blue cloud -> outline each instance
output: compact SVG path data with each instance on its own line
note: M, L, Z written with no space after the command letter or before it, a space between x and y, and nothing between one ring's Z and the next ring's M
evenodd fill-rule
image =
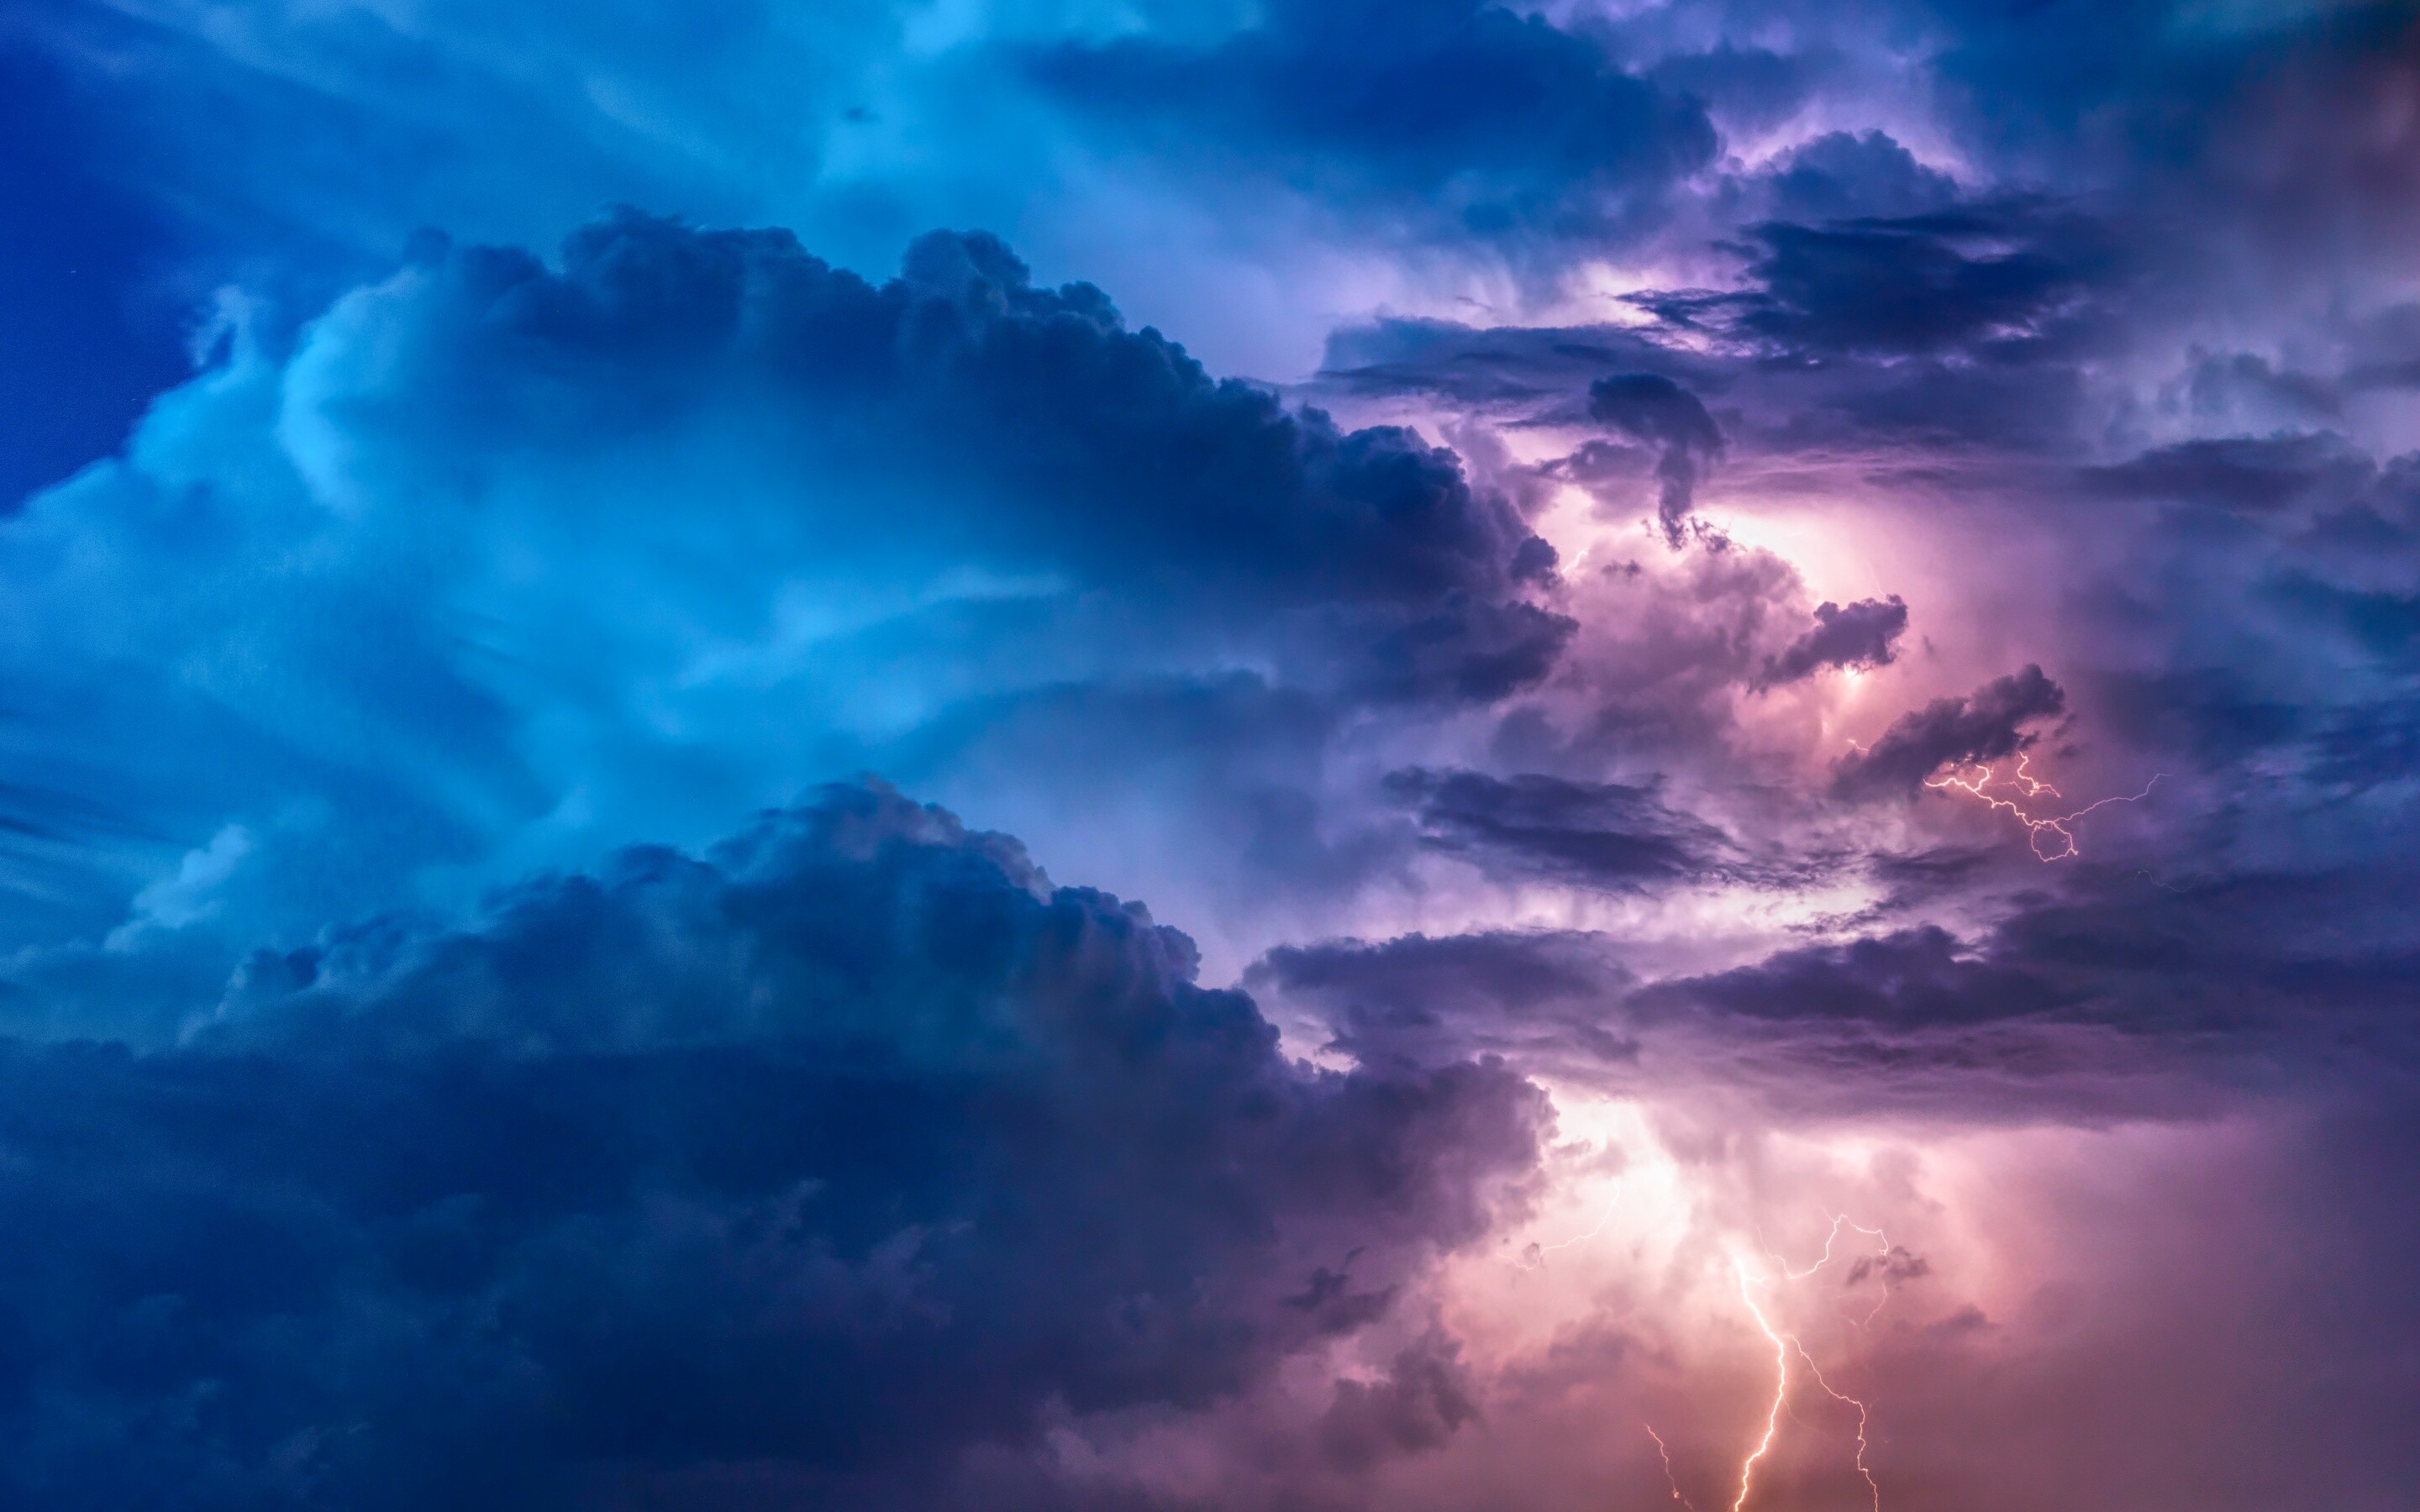
M1067 108L1157 136L1162 155L1291 178L1332 208L1367 203L1419 234L1453 239L1577 240L1637 233L1660 222L1682 182L1714 160L1718 139L1699 102L1631 71L1599 39L1495 5L1442 0L1409 6L1282 3L1251 26L1203 47L1140 36L1038 52L1032 69Z
M1050 886L1016 844L875 786L838 789L761 819L700 859L660 848L628 851L598 874L538 878L506 890L460 929L387 916L333 931L309 949L257 954L184 1047L141 1054L87 1044L0 1046L0 1134L12 1152L0 1200L13 1231L44 1236L0 1259L0 1413L13 1449L0 1478L19 1504L101 1506L566 1506L682 1485L692 1497L772 1486L830 1504L932 1503L970 1444L1024 1443L1049 1412L1211 1404L1249 1387L1283 1357L1371 1321L1409 1266L1479 1234L1499 1185L1533 1160L1542 1096L1497 1064L1337 1073L1288 1062L1249 997L1196 986L1190 942L1108 895Z
M71 874L22 892L19 938L106 934L128 898L232 824L255 847L184 919L240 938L441 892L458 901L534 860L579 860L617 841L664 833L690 839L808 780L877 764L928 780L943 749L1033 709L1115 727L1121 688L1249 679L1316 707L1483 704L1536 683L1555 666L1572 622L1538 602L1537 542L1508 501L1469 482L1455 456L1396 426L1352 430L1202 367L1155 330L1131 331L1090 285L1039 289L1001 242L981 235L926 237L887 285L831 268L780 232L707 232L626 212L573 236L557 270L520 252L424 242L411 265L338 302L283 357L245 340L225 365L162 401L126 456L40 500L1 543L27 632L10 650L54 783L87 806L129 807L153 838L95 832L52 857Z

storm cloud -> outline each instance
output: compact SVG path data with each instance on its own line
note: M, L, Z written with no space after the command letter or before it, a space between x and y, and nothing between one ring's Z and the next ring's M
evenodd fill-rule
M65 1504L277 1505L588 1504L607 1488L774 1475L799 1493L843 1501L927 1496L960 1448L1031 1441L1047 1411L1208 1405L1244 1391L1286 1355L1366 1324L1420 1256L1481 1233L1498 1185L1530 1161L1540 1097L1500 1064L1321 1072L1286 1060L1248 996L1196 986L1191 944L1132 903L1048 884L1016 845L876 786L838 789L761 819L703 857L636 849L598 874L532 879L455 931L390 917L334 930L314 946L256 955L173 1051L10 1042L1 1054L11 1223L47 1237L9 1261L11 1496ZM1371 1432L1450 1432L1461 1414L1436 1366L1337 1412L1339 1454Z
M2015 672L1995 678L1967 696L1937 699L1894 721L1870 747L1842 759L1834 766L1833 792L1847 798L1869 798L1911 792L1945 765L1986 763L2017 754L2039 737L2024 726L2062 714L2067 704L2065 690L2031 664Z

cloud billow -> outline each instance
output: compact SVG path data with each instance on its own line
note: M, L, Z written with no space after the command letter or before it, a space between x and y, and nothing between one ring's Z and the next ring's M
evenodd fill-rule
M2410 249L2420 233L2420 25L2407 3L2067 7L2053 26L1975 6L1512 8L1470 0L1140 6L568 7L556 0L428 0L391 25L349 8L54 2L7 44L55 55L70 202L87 159L181 265L66 246L77 207L25 221L27 266L82 267L85 302L184 299L213 355L98 464L0 524L0 1499L31 1505L1238 1508L1730 1502L1754 1337L1726 1251L1809 1256L1834 1212L1930 1253L1846 1316L1808 1275L1807 1363L1869 1404L1884 1503L2134 1509L2148 1486L2210 1509L2394 1504L2412 1483L2412 1077L2420 502ZM1947 769L2024 754L2089 820L2072 861L2046 869L2005 813L1911 797ZM1863 1496L1850 1419L1791 1364L1790 1412L1750 1500ZM1202 953L1110 896L1049 885L1014 846L871 787L822 793L709 848L736 815L871 768L1201 926ZM1718 466L1732 538L1667 554L1634 521L1684 547ZM1920 605L1926 668L1850 681L1900 660Z
M319 368L344 385L326 401L357 406L360 447L440 442L454 465L506 462L512 450L618 444L630 430L665 432L761 409L781 431L749 440L812 470L787 484L817 544L857 550L911 522L931 532L924 544L998 563L1281 596L1428 604L1451 591L1501 592L1528 532L1501 501L1471 490L1454 455L1393 426L1344 432L1317 410L1289 411L1261 387L1211 378L1181 347L1150 329L1129 332L1107 296L1088 284L1041 289L1003 242L985 233L932 233L908 248L898 279L877 285L811 255L785 231L706 231L625 210L568 237L559 271L517 250L472 248L445 255L360 333L407 354L387 369L333 350ZM877 523L799 486L818 471L859 482L898 512Z
M287 350L247 335L219 367L158 405L128 453L39 500L0 536L0 559L29 628L0 654L28 702L58 712L31 735L59 817L109 803L144 818L40 858L64 873L0 907L0 935L47 948L125 922L124 876L162 873L233 822L257 843L194 919L233 942L395 904L430 864L500 883L528 863L495 859L579 790L601 844L555 854L574 864L628 839L702 839L734 813L841 771L925 760L958 721L1052 700L1063 721L1127 737L1113 690L1258 677L1296 704L1446 707L1499 701L1553 671L1573 627L1548 602L1552 556L1505 497L1474 485L1456 455L1399 426L1350 427L1202 365L1086 284L1042 288L999 239L976 232L920 238L887 283L832 268L783 231L711 231L626 210L575 231L553 267L522 251L423 239L395 276L340 299Z
M1190 942L1105 894L1050 887L1017 847L876 786L838 789L763 819L704 856L634 849L599 874L530 880L462 930L383 918L252 960L216 1017L179 1048L143 1054L88 1044L0 1046L7 1222L44 1238L0 1259L10 1500L79 1506L563 1506L677 1483L690 1497L778 1488L829 1504L931 1503L968 1445L1023 1443L1047 1412L1208 1406L1248 1389L1283 1357L1369 1323L1410 1266L1482 1230L1497 1186L1533 1160L1541 1096L1500 1065L1324 1072L1287 1061L1249 997L1196 986Z

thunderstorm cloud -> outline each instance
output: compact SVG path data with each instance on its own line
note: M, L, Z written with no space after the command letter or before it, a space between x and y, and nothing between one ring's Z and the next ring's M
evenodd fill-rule
M0 32L0 1416L4 1500L25 1508L568 1508L1358 1512L1651 1504L2172 1512L2400 1506L2420 1476L2420 24L2407 4L1497 4L1484 0L812 5L32 0Z

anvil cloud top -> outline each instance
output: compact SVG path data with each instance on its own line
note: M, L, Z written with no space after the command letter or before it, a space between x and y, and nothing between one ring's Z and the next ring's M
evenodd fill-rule
M2420 16L2405 4L1318 0L25 0L0 30L0 1501L53 1508L1647 1509L1751 1512L2384 1512L2420 1473Z

